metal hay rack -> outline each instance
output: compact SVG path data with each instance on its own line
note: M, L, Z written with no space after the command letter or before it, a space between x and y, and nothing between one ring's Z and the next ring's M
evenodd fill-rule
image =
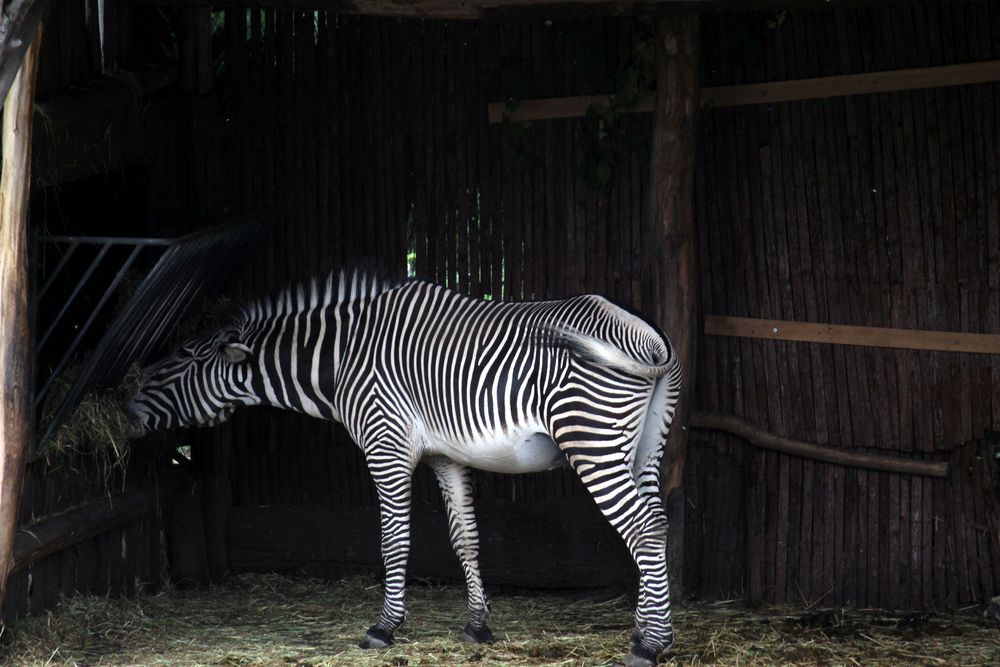
M34 408L37 417L52 395L55 382L79 359L80 365L63 398L54 401L51 417L36 436L32 458L38 458L87 392L111 389L120 383L133 362L145 363L163 352L166 343L195 306L216 297L245 264L266 228L259 217L245 217L178 238L146 238L79 236L37 236L33 256L52 255L54 267L32 283L39 286L32 294L36 360L35 383ZM130 291L130 272L143 274ZM60 280L65 289L61 295L52 289Z

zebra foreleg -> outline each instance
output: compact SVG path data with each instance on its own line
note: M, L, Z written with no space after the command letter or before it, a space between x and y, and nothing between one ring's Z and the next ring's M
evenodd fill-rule
M640 571L639 603L636 614L637 628L632 644L624 662L627 667L654 667L658 654L673 644L673 630L671 622L665 548L666 528L662 521L652 513L642 497L623 456L620 461L615 461L615 452L618 447L612 442L602 444L592 439L575 442L556 437L556 442L567 455L572 466L606 518L622 537L630 551Z
M410 542L410 514L413 465L393 452L383 455L385 450L368 452L368 462L379 497L381 524L381 547L385 567L384 598L382 611L378 620L367 632L365 638L358 644L362 648L382 648L393 643L393 633L405 620L405 578Z
M489 604L484 593L478 564L479 538L474 513L470 470L448 459L435 457L427 462L435 472L448 514L450 541L463 566L467 587L469 620L463 631L463 640L472 643L492 643L495 637L484 621L489 614Z

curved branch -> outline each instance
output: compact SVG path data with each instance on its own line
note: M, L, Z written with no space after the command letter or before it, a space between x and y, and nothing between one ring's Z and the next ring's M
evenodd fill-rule
M806 458L842 465L882 471L943 478L948 476L948 464L943 462L931 462L911 460L876 454L860 453L791 439L765 431L736 416L714 413L696 412L691 415L689 423L691 427L724 431L740 437L759 447Z

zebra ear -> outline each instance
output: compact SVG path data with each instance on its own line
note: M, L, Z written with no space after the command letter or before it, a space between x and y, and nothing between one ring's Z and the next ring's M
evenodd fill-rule
M223 345L222 351L228 362L235 364L245 363L250 357L250 348L244 344L231 342Z

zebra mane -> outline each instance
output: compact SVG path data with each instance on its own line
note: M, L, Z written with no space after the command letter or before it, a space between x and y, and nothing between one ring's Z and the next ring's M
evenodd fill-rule
M253 321L300 312L310 309L372 297L398 286L399 282L385 279L372 272L356 269L351 271L330 272L324 277L315 277L308 281L294 284L273 295L259 299L243 307L240 319L245 322Z

